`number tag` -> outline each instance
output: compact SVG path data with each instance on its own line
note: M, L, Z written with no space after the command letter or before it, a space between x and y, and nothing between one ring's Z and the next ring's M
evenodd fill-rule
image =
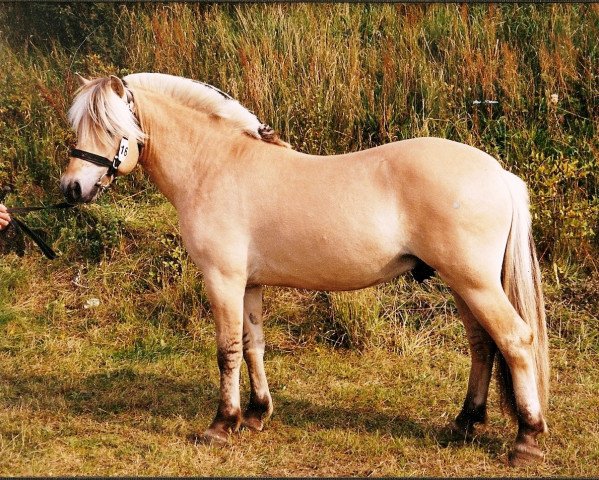
M129 143L127 138L123 137L121 140L119 148L118 155L119 163L123 162L127 157L128 153Z

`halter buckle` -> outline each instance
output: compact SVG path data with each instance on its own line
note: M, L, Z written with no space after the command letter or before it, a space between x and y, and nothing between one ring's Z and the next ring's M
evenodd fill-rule
M109 172L106 172L99 178L95 185L99 187L102 191L108 188L114 180L114 176L113 174L109 174Z

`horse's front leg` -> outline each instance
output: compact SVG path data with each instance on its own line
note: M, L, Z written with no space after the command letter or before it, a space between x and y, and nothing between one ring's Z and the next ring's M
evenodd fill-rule
M260 285L246 288L244 299L243 338L243 354L248 370L251 390L249 403L244 413L242 422L243 426L255 430L262 430L264 423L270 416L273 409L271 396L269 390L263 361L265 346L262 317L262 295L263 289Z
M241 423L240 394L239 382L242 357L243 304L245 286L245 277L234 275L226 276L220 273L209 273L204 277L215 323L217 350L217 360L220 373L220 397L217 413L209 428L202 435L202 441L222 443L226 442L230 433L238 430Z

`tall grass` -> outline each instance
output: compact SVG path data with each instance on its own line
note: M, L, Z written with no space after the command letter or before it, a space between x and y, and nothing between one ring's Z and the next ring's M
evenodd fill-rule
M211 5L174 4L103 7L113 28L111 41L107 46L105 29L90 32L81 45L61 46L74 36L72 22L83 5L61 10L65 31L41 45L29 44L24 48L11 37L10 17L5 16L1 36L12 39L12 48L1 48L5 75L1 81L3 122L0 140L4 162L0 172L0 183L17 183L21 191L32 180L47 192L54 185L65 154L64 144L72 139L63 118L74 89L73 70L92 76L139 71L158 71L201 79L229 92L274 127L298 149L321 154L351 151L413 136L434 135L472 144L494 155L505 167L526 178L531 190L536 237L545 260L591 262L596 251L599 208L597 197L597 111L598 104L597 83L599 8L595 5L376 5L340 4Z
M480 147L527 181L531 194L535 234L545 264L558 281L576 265L596 270L599 206L597 183L599 142L597 134L599 8L595 5L415 5L295 4L215 5L174 3L158 5L48 5L44 8L63 16L45 33L39 24L32 39L23 38L27 20L15 5L2 16L0 59L5 73L0 79L0 184L9 204L55 199L68 144L75 139L64 117L76 86L73 71L93 76L141 71L158 71L200 79L229 92L274 127L298 149L326 155L355 150L425 134L445 137ZM168 310L177 319L176 298L191 298L171 285L182 276L185 257L171 227L155 222L141 225L135 214L148 205L163 211L163 200L139 171L101 200L101 205L65 214L42 214L33 218L34 225L48 229L66 264L75 261L91 272L99 263L135 253L138 244L156 251L156 255L132 261L154 287L171 293ZM397 305L394 290L406 296L409 289L397 284L362 291L310 297L324 324L317 336L332 344L360 348L380 345L400 352L426 340L427 325L418 312L436 312L429 299L444 309L447 295L435 287L412 303ZM84 24L77 30L77 15L94 17L107 14L105 25ZM408 326L405 312L420 320ZM20 18L19 29L10 24L10 18ZM308 332L302 325L296 325L301 337ZM193 292L202 290L190 277ZM139 282L131 278L131 289L139 288ZM413 339L409 333L421 331L421 336ZM202 312L205 306L194 306L194 312Z
M316 5L279 5L227 6L173 5L154 9L128 11L129 34L123 43L129 44L127 66L134 70L157 70L205 79L228 91L276 127L298 149L324 154L361 149L403 138L427 135L441 136L475 145L496 156L506 167L527 178L532 191L537 233L544 253L553 259L571 255L590 256L599 212L597 200L597 69L599 61L596 41L598 8L589 6L428 6L320 4ZM496 106L474 106L476 101L496 100ZM557 95L557 103L551 103L551 95Z

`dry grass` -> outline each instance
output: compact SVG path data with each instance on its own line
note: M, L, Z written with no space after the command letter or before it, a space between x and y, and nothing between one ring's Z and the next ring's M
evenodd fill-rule
M469 365L466 341L447 290L435 279L422 287L407 279L375 289L331 296L287 289L267 288L265 304L268 342L267 365L276 410L265 433L241 432L224 449L188 444L186 436L207 426L214 412L219 391L211 319L196 270L184 257L177 279L171 274L169 282L152 279L148 272L163 267L147 255L114 255L131 247L126 239L112 253L115 259L86 269L80 264L40 262L36 253L18 259L13 253L0 258L0 369L2 376L0 395L0 475L61 475L366 476L594 475L597 456L599 374L596 368L599 333L596 315L597 278L561 278L560 286L548 281L553 371L549 435L542 441L549 454L544 465L515 471L504 464L516 427L500 415L496 394L492 393L489 425L471 442L454 441L443 429L460 408L465 390ZM128 212L130 225L139 225L166 207L158 206ZM159 236L140 238L144 252L167 251ZM344 348L343 335L350 337L361 350ZM97 308L84 308L90 297L101 300ZM246 400L248 384L244 371L243 390Z

